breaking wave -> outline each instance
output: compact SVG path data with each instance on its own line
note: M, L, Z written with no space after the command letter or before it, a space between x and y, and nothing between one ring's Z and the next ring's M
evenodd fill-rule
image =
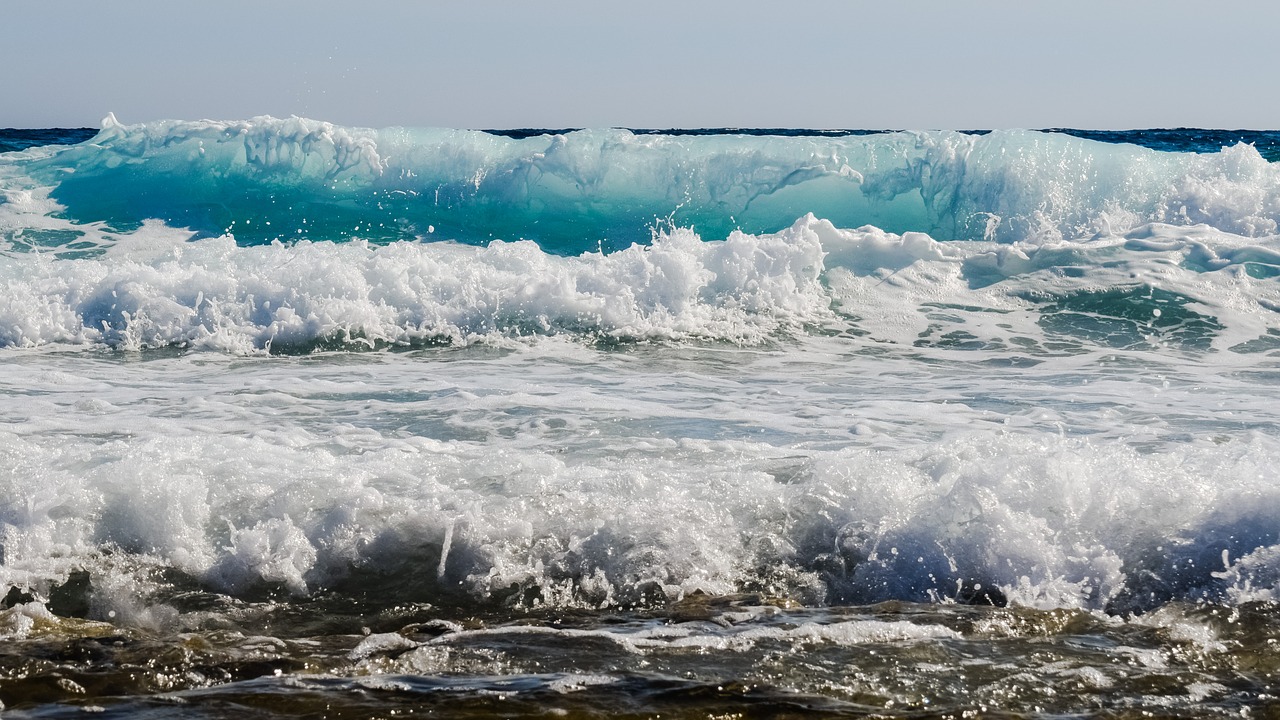
M1036 131L999 131L984 135L938 132L796 137L638 135L626 130L587 130L514 138L475 131L436 129L356 129L298 118L216 122L171 121L125 126L108 116L99 135L80 145L10 154L4 162L4 185L12 205L24 191L56 200L59 215L82 225L127 231L152 218L205 237L232 233L242 246L280 241L366 239L379 242L426 237L483 245L494 239L535 241L547 252L566 255L649 242L654 224L694 228L706 238L726 238L734 229L753 234L778 232L808 212L842 227L873 225L891 232L921 231L941 240L985 239L1003 242L1076 239L1101 231L1121 233L1146 223L1198 224L1249 237L1275 234L1280 216L1280 166L1266 162L1252 145L1238 144L1210 154L1163 152ZM74 236L43 237L30 222L3 232L11 243L44 245L76 243ZM95 234L85 227L67 231Z

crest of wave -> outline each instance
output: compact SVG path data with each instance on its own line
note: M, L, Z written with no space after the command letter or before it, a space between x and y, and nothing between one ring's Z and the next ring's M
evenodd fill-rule
M99 259L55 260L35 254L13 254L0 270L0 346L35 346L53 343L100 344L125 351L173 346L236 353L250 353L335 342L345 346L496 342L527 335L568 334L615 340L714 339L750 344L827 317L829 301L821 283L823 249L811 222L804 221L778 234L758 236L735 233L725 241L705 242L688 228L659 233L651 244L609 254L589 253L574 257L550 256L531 242L495 242L483 248L444 243L401 242L382 247L363 243L309 243L240 248L230 236L186 243L186 234L153 222Z
M645 223L676 211L681 221L721 238L737 225L753 232L771 231L790 223L800 211L811 211L847 228L870 223L893 232L923 231L938 239L986 239L1007 242L1076 239L1101 231L1122 233L1145 223L1206 224L1218 230L1254 238L1276 233L1280 219L1280 168L1243 143L1208 154L1161 152L1130 145L1100 143L1060 134L1013 130L976 136L953 132L907 132L836 138L638 136L624 130L586 130L514 140L476 131L394 128L380 130L348 128L306 119L262 117L238 121L171 121L125 126L108 117L95 140L12 168L4 184L55 185L54 195L79 222L106 221L127 225L155 216L210 237L234 227L242 244L261 244L298 233L314 239L350 238L354 228L381 228L385 239L435 233L478 244L526 231L570 254L593 247L599 238L645 241Z
M691 592L725 593L753 587L811 602L962 601L970 589L994 588L1012 603L1043 607L1079 607L1125 612L1176 599L1274 600L1277 590L1275 443L1263 437L1221 445L1189 445L1165 455L1143 455L1123 446L1047 435L976 433L938 444L900 451L849 449L803 456L758 443L687 440L656 441L585 464L551 453L411 438L365 453L344 453L323 437L294 432L290 446L259 437L160 437L47 443L0 433L0 457L28 458L0 476L3 495L31 499L0 508L3 581L40 584L82 563L91 569L106 608L116 587L136 594L135 567L111 552L93 559L97 543L148 556L237 595L266 583L300 593L411 577L403 599L603 606L678 599ZM792 479L784 484L769 470L784 467Z

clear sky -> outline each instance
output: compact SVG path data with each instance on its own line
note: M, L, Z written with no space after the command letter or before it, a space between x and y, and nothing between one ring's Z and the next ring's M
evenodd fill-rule
M1251 0L910 1L760 0L533 1L383 0L338 3L315 0L112 0L4 0L0 5L0 127L95 126L109 110L126 123L166 118L217 119L299 115L359 126L546 127L749 127L966 128L1049 127L1115 128L1183 126L1280 129L1280 94L1275 91L1280 63L1280 3Z

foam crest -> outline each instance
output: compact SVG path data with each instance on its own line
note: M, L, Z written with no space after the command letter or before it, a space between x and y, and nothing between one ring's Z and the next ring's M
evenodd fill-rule
M709 339L754 342L826 317L828 302L820 282L822 250L816 235L804 222L781 234L758 237L737 234L723 242L708 243L684 229L662 234L651 244L607 255L588 254L570 259L549 255L530 242L494 243L485 249L448 244L399 243L382 247L361 243L305 243L239 249L230 237L187 243L134 241L100 259L51 260L45 255L11 254L0 273L5 290L0 305L0 344L19 347L92 343L127 350L176 346L243 354L266 350L311 349L324 342L349 347L443 343L459 345L476 341L562 333L606 339Z
M1256 353L1269 349L1277 334L1275 312L1280 306L1280 240L1232 235L1204 226L1145 225L1129 232L1056 243L943 243L921 233L892 234L871 226L846 231L808 214L779 234L735 234L710 242L686 227L658 233L652 242L612 253L559 257L528 241L494 242L482 248L451 243L298 243L240 248L231 236L189 242L188 234L152 221L93 258L61 259L42 253L9 253L0 272L0 347L99 346L132 351L170 347L236 354L485 343L507 345L526 337L565 336L588 342L727 342L760 345L821 331L896 345L1038 357L1106 351Z
M175 160L169 149L176 147L193 154L186 159L224 163L229 169L241 164L265 173L294 176L303 184L335 180L341 177L378 177L387 163L377 153L376 137L372 131L340 127L326 122L312 121L296 117L280 120L269 118L230 122L198 121L164 121L126 127L110 114L103 120L101 132L90 141L90 145L109 149L109 153L86 152L84 147L65 150L78 160L86 161L80 166L90 172L166 155Z
M38 481L20 467L2 473L4 498L31 497L26 505L0 508L5 529L2 582L47 591L76 567L91 570L96 612L138 613L111 588L149 586L112 580L113 575L154 577L149 564L120 564L121 550L187 573L209 587L240 596L275 587L296 594L379 590L390 601L604 608L675 601L697 592L719 595L753 589L810 603L869 603L892 599L943 602L1007 602L1034 607L1131 611L1173 600L1250 601L1277 593L1274 550L1280 450L1271 439L1185 445L1164 454L1142 454L1126 446L1033 433L984 432L901 451L857 449L806 452L751 442L673 441L634 445L585 462L538 450L411 438L355 453L317 436L293 448L273 440L207 436L55 442L0 435L0 451L41 464ZM793 636L842 642L877 637L878 628L850 627L850 639L798 629ZM764 469L799 453L803 456L786 483Z
M907 167L887 171L883 193L896 196L918 190L936 220L924 230L944 239L984 237L1004 242L1020 240L1059 241L1089 236L1092 232L1121 233L1152 222L1182 225L1204 224L1229 233L1251 236L1274 235L1280 215L1280 169L1263 159L1253 147L1239 144L1215 154L1163 153L1126 145L1107 146L1064 136L1026 131L1003 131L957 143L943 136L919 135L919 158L909 156Z

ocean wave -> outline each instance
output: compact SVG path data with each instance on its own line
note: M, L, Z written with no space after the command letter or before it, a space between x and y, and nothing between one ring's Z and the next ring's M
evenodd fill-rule
M483 245L495 239L536 241L546 252L570 255L649 242L654 225L693 227L706 237L726 237L735 229L755 234L779 231L808 211L848 228L870 224L898 234L915 230L943 240L1062 241L1104 232L1122 233L1147 223L1198 224L1249 237L1275 234L1280 217L1280 166L1266 162L1252 146L1240 144L1209 154L1162 152L1035 131L999 131L979 136L950 132L910 132L838 137L786 137L637 135L625 130L590 130L516 138L465 130L348 128L299 118L234 121L172 121L126 126L109 117L96 137L81 145L9 155L0 170L6 193L43 192L75 223L128 231L151 218L210 237L232 232L241 244L361 238L381 242L426 237ZM16 227L5 232L11 242L41 246L60 241Z

